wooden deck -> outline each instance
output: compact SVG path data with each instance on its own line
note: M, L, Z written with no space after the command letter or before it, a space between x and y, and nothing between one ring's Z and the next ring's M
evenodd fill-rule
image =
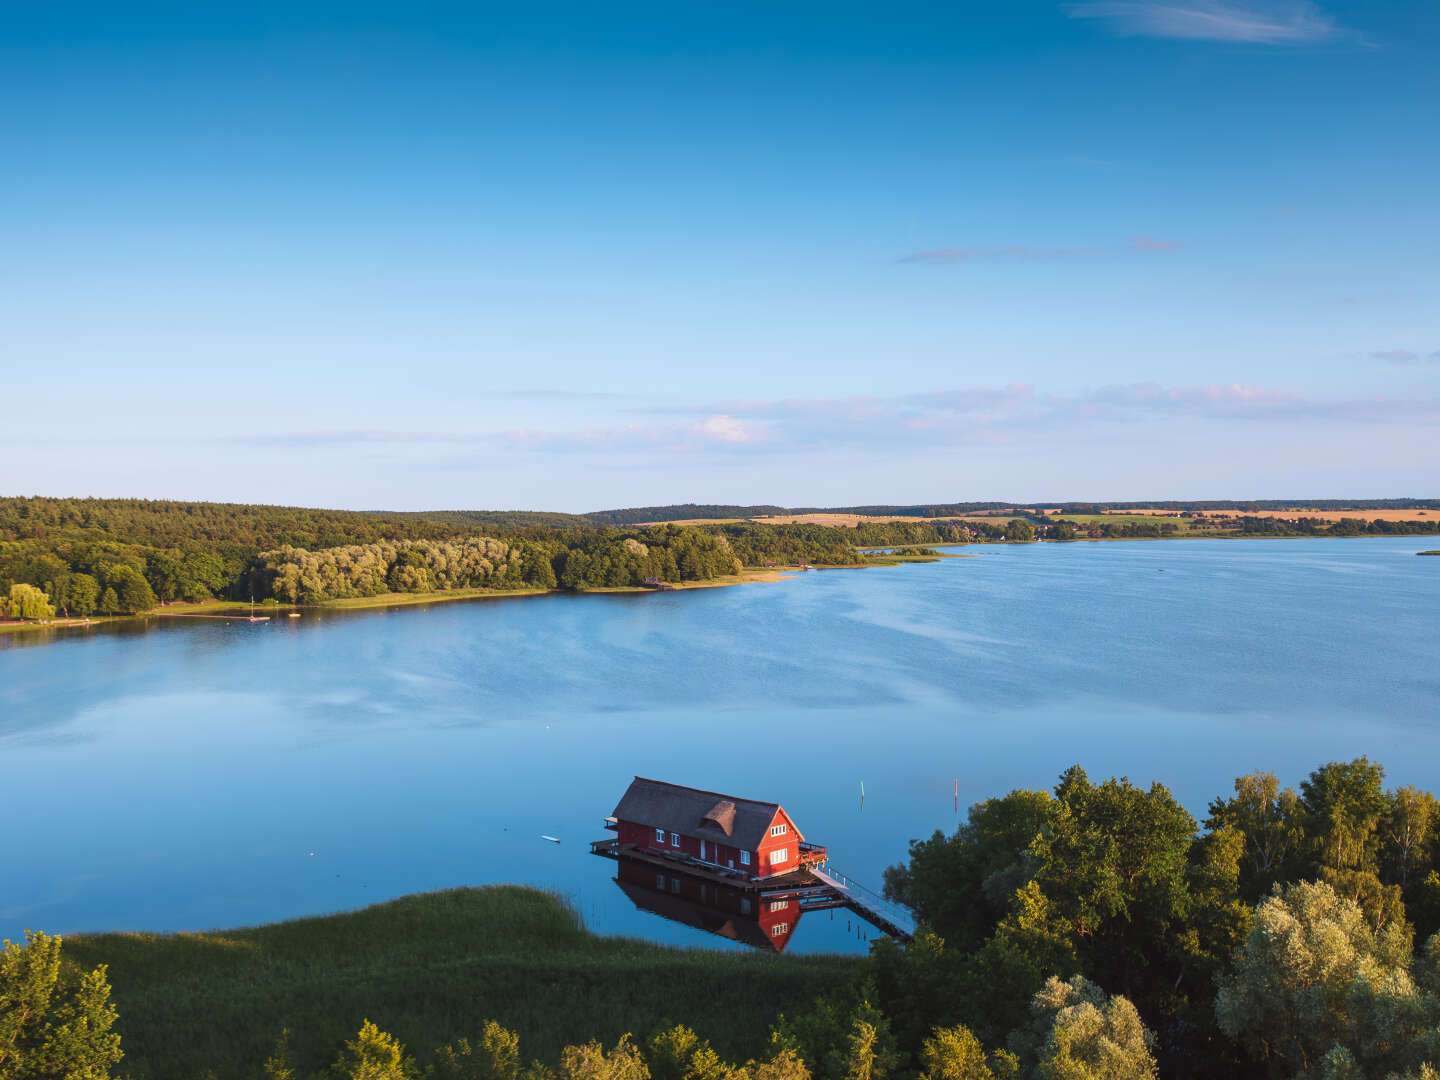
M914 924L907 911L829 867L824 846L806 843L802 847L800 868L785 874L763 877L702 861L692 856L643 848L610 839L591 842L591 853L618 860L625 859L683 873L701 880L755 893L761 901L797 900L803 912L845 907L895 939L905 942L913 940Z

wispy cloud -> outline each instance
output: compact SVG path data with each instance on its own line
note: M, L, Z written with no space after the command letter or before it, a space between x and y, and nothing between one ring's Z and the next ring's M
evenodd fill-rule
M1037 247L1020 245L1001 247L955 247L928 249L908 253L897 259L898 263L929 265L953 265L985 260L1049 260L1098 255L1115 251L1168 252L1179 250L1185 245L1179 242L1158 239L1140 234L1132 238L1125 247Z
M301 447L374 444L383 445L441 443L470 443L484 440L487 436L463 433L427 431L400 431L381 429L340 429L266 433L250 433L224 437L224 441L257 446Z
M1238 383L1177 387L1148 382L1110 385L1072 393L1045 393L1024 382L1001 387L972 387L900 395L734 401L651 409L651 416L689 415L693 421L642 422L570 432L512 431L504 437L513 448L549 452L588 451L741 455L819 452L842 448L877 452L1012 444L1033 439L1091 437L1142 424L1230 425L1262 422L1356 424L1397 423L1440 424L1440 403L1381 398L1315 399L1280 389Z
M1425 355L1401 347L1392 349L1371 351L1368 355L1373 359L1380 360L1397 365L1417 365L1423 363L1440 363L1440 349Z
M666 453L750 449L764 444L769 436L766 426L754 419L746 420L721 412L710 412L694 422L657 424L643 423L592 427L569 432L534 429L519 429L500 434L497 440L514 448L541 451L620 451Z
M1143 235L1131 237L1130 245L1133 249L1148 252L1169 252L1181 249L1184 245L1179 242L1163 240Z
M954 264L980 259L1050 259L1093 254L1099 249L1091 248L1039 248L1020 246L1011 246L1002 248L947 248L918 251L902 256L898 261L904 263L939 264Z
M1070 18L1104 20L1122 34L1171 39L1273 45L1293 45L1323 42L1341 34L1333 19L1313 3L1301 0L1283 3L1240 3L1215 0L1096 0L1066 6Z

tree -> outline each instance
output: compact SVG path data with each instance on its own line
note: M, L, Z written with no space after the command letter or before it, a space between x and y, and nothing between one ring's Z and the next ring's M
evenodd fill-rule
M564 1080L650 1080L650 1072L629 1034L625 1034L619 1039L613 1049L607 1054L598 1040L579 1046L569 1046L562 1051L560 1073Z
M54 616L55 610L48 597L41 589L28 584L18 583L11 586L6 607L10 618L43 620Z
M1305 809L1311 864L1316 876L1334 886L1339 893L1360 903L1375 928L1404 915L1400 886L1383 884L1379 878L1381 837L1380 828L1388 809L1383 790L1384 767L1363 757L1347 763L1332 762L1314 771L1301 786L1301 803Z
M111 1001L106 967L102 965L76 978L64 976L61 961L62 938L27 931L23 947L6 940L0 944L0 1080L109 1080L111 1068L123 1057L119 1035L111 1030L117 1017Z
M1034 879L1048 900L1052 915L1071 934L1082 959L1082 970L1132 996L1166 992L1176 976L1165 960L1173 957L1173 937L1189 920L1193 903L1186 872L1197 823L1162 784L1140 789L1121 777L1093 786L1078 765L1062 775L1048 825L1031 847L1041 863Z
M1408 785L1386 794L1387 807L1383 828L1383 838L1392 879L1404 890L1409 887L1412 874L1428 852L1437 819L1437 801L1432 794Z
M1024 542L1033 541L1035 536L1035 528L1030 522L1023 519L1016 518L1009 521L1005 527L1004 534L1005 539L1011 541L1020 541Z
M363 1023L356 1039L348 1042L333 1070L336 1076L345 1080L412 1080L419 1075L413 1063L406 1058L399 1041L367 1019Z
M876 993L874 985L868 981L857 986L835 991L815 999L808 1008L792 1015L781 1014L772 1032L772 1044L779 1050L791 1050L813 1067L817 1076L830 1080L874 1080L889 1075L903 1059L885 1015L872 1001Z
M1306 827L1304 808L1292 788L1281 790L1274 773L1258 771L1234 780L1235 797L1227 801L1216 799L1210 805L1206 827L1213 830L1229 827L1236 829L1244 838L1244 857L1241 863L1240 889L1247 900L1253 903L1266 894L1274 883L1285 880L1297 869L1304 852Z
M283 1029L271 1054L262 1065L262 1080L299 1080L299 1074L295 1064L290 1045L290 1029Z
M1393 922L1375 931L1359 905L1324 882L1296 882L1272 894L1256 907L1252 928L1235 957L1232 971L1222 977L1214 1009L1224 1033L1241 1042L1257 1060L1282 1062L1294 1075L1316 1069L1324 1056L1337 1045L1348 1049L1370 1076L1414 1062L1395 1061L1436 1018L1425 1019L1425 1003L1411 973L1411 933L1402 922Z
M647 1059L652 1080L724 1080L732 1071L724 1064L708 1042L683 1024L655 1032L647 1043Z
M157 603L154 593L143 575L135 568L122 564L114 564L104 569L104 573L107 583L107 596L113 591L115 598L115 605L111 610L132 614L151 610Z
M493 1020L487 1020L478 1043L474 1046L464 1037L437 1051L432 1080L516 1080L521 1071L518 1036Z
M1379 841L1378 829L1387 809L1383 789L1384 767L1363 757L1347 763L1332 762L1312 772L1301 785L1301 802L1306 812L1306 823L1315 865L1337 869L1375 870Z
M988 1066L984 1049L978 1038L962 1024L951 1027L937 1028L923 1044L920 1056L923 1080L995 1080L995 1074Z
M85 573L77 573L72 576L68 584L66 601L68 608L81 615L88 615L97 609L99 590L98 582L92 575Z
M1067 982L1052 976L1034 997L1030 1029L1018 1031L1013 1041L1022 1059L1032 1061L1035 1080L1155 1080L1157 1067L1153 1054L1154 1036L1144 1025L1134 1005L1121 995L1107 997L1102 989L1077 974Z
M120 603L114 587L107 587L99 600L99 611L109 614L118 613L120 609Z

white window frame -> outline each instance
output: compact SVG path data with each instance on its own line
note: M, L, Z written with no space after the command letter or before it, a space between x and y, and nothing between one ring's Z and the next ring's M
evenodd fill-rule
M741 866L749 866L751 861L750 856L750 851L741 849L740 854Z
M664 874L657 874L657 889L663 890L666 886L666 878Z
M789 861L789 847L783 847L769 852L769 864L772 866L783 864Z
M679 847L681 842L679 834L671 831L670 836L670 842L672 847Z
M790 901L785 900L771 902L769 906L769 910L771 913L788 910L790 905Z
M657 827L655 831L656 833L656 838L657 842L663 844L665 841L665 829Z
M788 830L788 826L785 824L779 824L772 826L770 833L771 837L778 837L786 834Z
M781 922L773 925L770 931L771 936L779 936L789 931L789 926L788 922Z

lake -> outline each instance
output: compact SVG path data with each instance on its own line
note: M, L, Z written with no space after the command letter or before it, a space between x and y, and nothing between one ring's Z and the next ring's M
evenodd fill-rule
M1366 754L1386 765L1390 783L1440 788L1440 560L1414 557L1430 537L988 545L937 563L805 573L780 583L668 593L514 598L274 619L268 623L151 619L146 627L105 626L31 647L34 637L0 636L0 817L10 825L0 860L0 937L18 938L22 930L191 929L238 925L348 909L410 892L495 882L526 882L568 894L593 930L723 948L730 942L638 908L615 883L616 865L587 851L634 774L783 803L807 838L827 844L836 867L878 889L884 866L904 859L908 840L953 827L970 802L1018 787L1050 787L1066 766L1167 784L1197 817L1243 773L1264 767L1294 786L1318 763ZM806 914L789 951L862 950L875 932L843 912Z

